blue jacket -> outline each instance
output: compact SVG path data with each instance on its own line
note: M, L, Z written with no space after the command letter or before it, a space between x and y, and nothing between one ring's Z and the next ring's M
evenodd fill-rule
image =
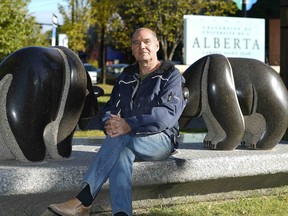
M115 114L120 113L122 118L124 118L131 128L130 136L138 136L149 135L161 132L167 133L170 137L174 136L178 136L179 132L178 119L179 119L186 104L184 99L182 90L185 81L178 69L176 69L173 63L169 61L164 61L159 68L152 73L148 75L145 79L141 81L139 73L139 64L134 64L126 67L115 82L110 99L103 109L104 113L102 119L102 125L110 117L110 113Z

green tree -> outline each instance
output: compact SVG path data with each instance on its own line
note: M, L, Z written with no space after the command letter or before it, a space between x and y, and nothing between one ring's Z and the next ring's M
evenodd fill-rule
M47 38L41 34L41 28L36 22L36 18L28 14L28 4L31 0L6 0L0 2L0 61L4 59L8 55L12 52L16 50L24 47L33 45L42 46L48 45Z
M86 51L86 47L87 31L89 27L89 15L90 7L89 0L66 0L68 1L68 5L69 6L65 7L62 5L58 5L58 8L60 13L63 17L64 23L61 29L62 32L67 34L69 40L68 43L69 48L76 52L84 52Z
M119 14L122 19L118 19L118 23L114 23L114 27L110 33L114 40L116 47L126 50L131 46L128 42L131 34L136 28L145 26L154 29L158 35L161 46L162 56L163 59L168 59L172 60L173 56L178 45L183 42L184 24L183 15L194 14L225 16L231 14L235 14L237 10L236 4L231 0L175 0L140 0L136 1L132 0L124 0L119 8Z
M109 37L107 33L111 25L112 20L114 15L116 14L119 1L109 0L91 0L91 12L90 16L92 25L96 30L98 34L100 47L100 58L99 65L101 69L102 67L102 83L106 83L106 50L109 39Z

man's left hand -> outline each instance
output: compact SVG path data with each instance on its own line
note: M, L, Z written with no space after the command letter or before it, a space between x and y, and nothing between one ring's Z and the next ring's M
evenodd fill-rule
M130 126L125 120L126 119L121 118L119 114L117 115L115 115L111 114L111 118L110 119L106 121L105 125L105 129L108 136L115 137L129 133L131 131L131 127Z

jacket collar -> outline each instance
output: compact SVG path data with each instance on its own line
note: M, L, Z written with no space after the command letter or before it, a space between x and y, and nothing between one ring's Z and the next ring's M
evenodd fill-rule
M162 74L167 72L174 68L175 66L170 60L166 60L162 62L160 66L154 73L155 74ZM139 73L139 65L138 63L134 63L134 64L127 66L123 71L123 73L125 73L129 75L134 75L136 73L140 74Z

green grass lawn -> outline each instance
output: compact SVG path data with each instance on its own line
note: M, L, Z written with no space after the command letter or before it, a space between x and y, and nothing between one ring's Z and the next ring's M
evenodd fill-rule
M238 216L242 215L255 216L288 216L288 186L283 186L285 187L271 189L268 194L263 195L256 193L250 197L242 197L235 199L230 199L206 202L188 202L184 204L179 205L165 206L160 206L146 209L144 213L136 213L137 216Z
M109 100L113 86L114 85L104 84L98 84L100 85L96 85L100 87L104 90L104 95L99 97L98 100L99 106L103 105L104 104Z
M80 131L82 130L77 130L76 132L75 130L74 136L75 138L86 137L98 137L105 136L104 132L101 130L88 130ZM180 130L180 134L193 133L204 133L208 130L204 129L198 128L193 128L191 129L186 129Z
M167 205L163 205L145 209L134 209L133 216L288 216L288 186L282 186L284 187L266 189L251 191L247 194L246 192L239 192L237 195L238 198L231 198L227 199L223 198L215 199L211 201L191 201L189 202L187 197L187 202L181 204ZM95 214L101 216L106 216L111 215L111 213L105 212L99 214Z

